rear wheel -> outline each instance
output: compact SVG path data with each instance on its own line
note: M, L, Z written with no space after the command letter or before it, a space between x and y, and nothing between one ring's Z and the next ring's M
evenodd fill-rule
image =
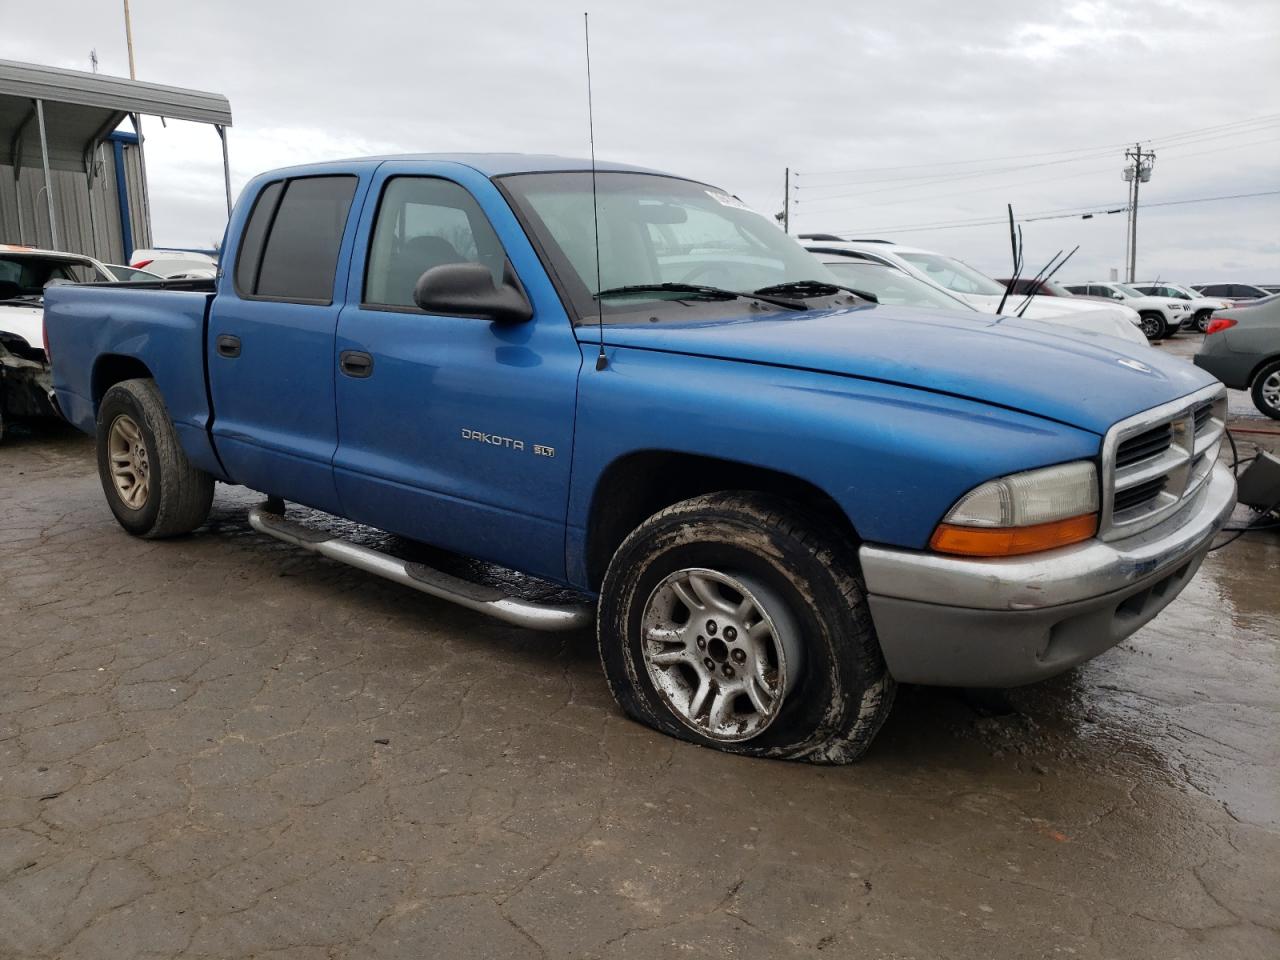
M212 503L214 479L191 464L182 448L154 381L144 378L118 383L108 390L100 405L97 423L97 457L101 484L113 514L124 529L135 536L157 539L188 533L206 520Z
M1169 332L1168 325L1162 316L1155 312L1144 312L1140 314L1141 330L1148 340L1158 340L1167 337Z
M783 501L753 493L716 493L684 501L654 515L629 536L614 556L603 583L597 627L601 660L615 701L632 717L667 734L721 750L758 756L837 763L854 761L865 752L891 707L894 689L876 639L853 546Z
M1251 387L1252 400L1259 411L1274 419L1280 419L1280 361L1275 361L1260 370Z

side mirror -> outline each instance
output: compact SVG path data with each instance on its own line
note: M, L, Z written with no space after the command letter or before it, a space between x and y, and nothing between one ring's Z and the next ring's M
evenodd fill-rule
M469 317L503 323L527 322L532 316L532 307L509 262L505 265L502 283L495 286L490 268L478 263L465 262L438 265L423 273L414 287L414 303L429 314Z

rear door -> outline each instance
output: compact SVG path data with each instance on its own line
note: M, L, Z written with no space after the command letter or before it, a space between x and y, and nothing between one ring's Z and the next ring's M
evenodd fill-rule
M344 171L278 179L263 186L240 230L227 232L240 238L211 309L206 348L214 411L213 435L219 455L232 479L249 487L329 511L339 509L332 476L332 458L338 442L334 392L334 338L349 266L355 217L351 215L362 188L361 176Z
M582 356L569 319L541 263L503 197L488 178L461 164L385 162L379 169L364 206L344 310L339 320L337 398L340 443L334 460L335 480L345 516L410 538L552 578L564 578L565 527L577 383ZM499 276L509 259L534 308L531 321L504 325L480 319L426 314L413 303L413 287L424 270L445 263L478 262Z

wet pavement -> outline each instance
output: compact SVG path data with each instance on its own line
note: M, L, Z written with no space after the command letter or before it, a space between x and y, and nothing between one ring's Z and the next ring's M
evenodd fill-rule
M1187 591L1130 641L1067 676L1002 695L904 687L887 726L863 763L838 769L734 758L670 740L622 718L609 699L589 633L558 638L521 631L267 540L248 530L243 515L254 496L219 486L213 521L191 537L161 544L132 540L113 523L94 474L91 441L65 429L14 438L0 447L0 958L311 958L470 957L1275 958L1280 945L1280 533L1256 532L1211 555ZM1280 431L1236 403L1240 426Z

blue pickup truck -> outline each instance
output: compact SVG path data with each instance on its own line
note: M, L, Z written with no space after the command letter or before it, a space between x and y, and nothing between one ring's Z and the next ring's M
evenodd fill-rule
M96 436L102 488L119 524L136 537L184 535L205 521L217 481L265 493L248 518L260 532L527 628L595 628L608 685L625 713L671 735L735 753L835 763L858 758L886 718L897 682L970 686L1020 685L1061 672L1108 649L1156 615L1189 581L1236 502L1233 478L1217 461L1227 408L1223 387L1196 367L1120 341L1006 317L885 307L841 283L774 224L715 186L628 166L515 155L421 155L328 163L268 172L247 185L228 226L219 278L202 283L51 288L44 311L58 402L71 423ZM571 587L568 601L535 602L340 538L288 512L286 501Z

